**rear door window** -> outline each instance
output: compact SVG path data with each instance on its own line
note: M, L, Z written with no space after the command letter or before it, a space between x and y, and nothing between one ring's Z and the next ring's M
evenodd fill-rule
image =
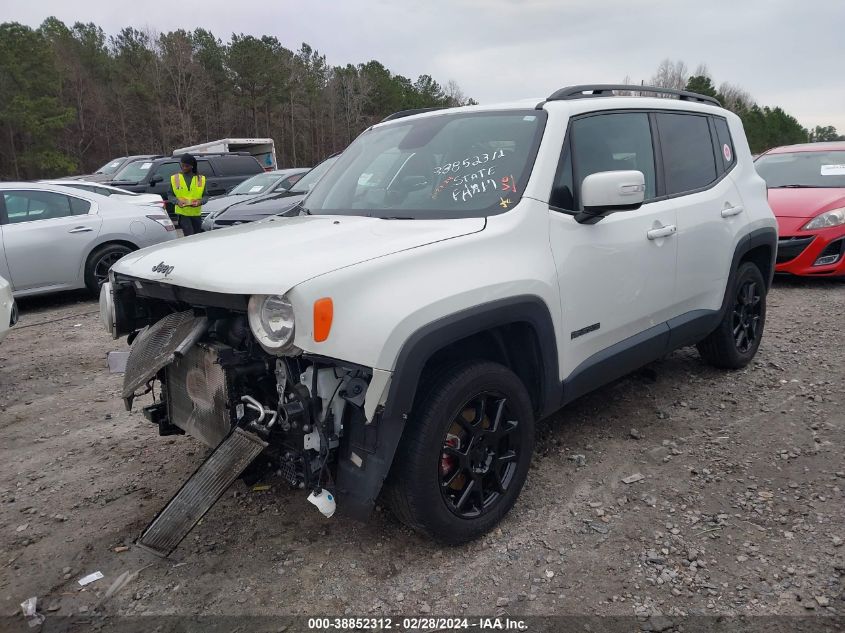
M71 197L56 193L43 191L25 191L7 191L3 192L7 221L11 224L67 217L72 216Z
M667 113L661 112L656 115L663 161L667 195L681 194L706 187L717 179L717 172L712 140L708 118L703 115Z
M215 173L209 161L205 160L199 160L197 166L198 174L206 176L214 176Z

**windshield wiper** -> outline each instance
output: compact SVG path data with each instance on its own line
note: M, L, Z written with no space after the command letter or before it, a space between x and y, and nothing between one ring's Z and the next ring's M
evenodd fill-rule
M817 188L813 185L795 184L787 184L785 185L781 185L773 187L771 188Z

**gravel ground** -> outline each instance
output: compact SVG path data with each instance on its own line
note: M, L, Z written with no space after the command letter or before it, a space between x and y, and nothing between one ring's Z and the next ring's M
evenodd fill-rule
M16 614L20 601L36 595L43 614L283 614L376 616L390 614L575 614L632 616L845 614L845 458L845 411L842 316L845 312L845 283L778 279L770 298L766 335L754 364L732 374L705 367L692 348L680 351L577 402L539 426L537 454L520 500L498 529L477 542L451 549L438 547L406 529L381 507L368 525L321 517L304 496L272 481L271 490L254 492L238 481L169 559L159 559L131 545L143 527L203 458L206 449L188 437L160 438L138 412L126 413L118 396L121 377L105 371L105 353L124 344L112 341L99 326L96 303L78 293L21 301L22 321L0 347L0 616ZM97 570L106 576L82 589L76 580ZM125 571L122 586L107 591Z

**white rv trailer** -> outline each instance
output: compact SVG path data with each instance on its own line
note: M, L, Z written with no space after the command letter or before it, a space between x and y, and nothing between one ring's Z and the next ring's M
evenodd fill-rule
M275 170L277 165L274 143L272 138L227 138L194 145L174 150L173 155L188 153L196 154L226 152L248 152L255 157L266 171Z

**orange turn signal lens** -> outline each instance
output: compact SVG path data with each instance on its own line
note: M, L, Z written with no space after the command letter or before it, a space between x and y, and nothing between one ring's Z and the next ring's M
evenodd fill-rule
M317 342L323 342L328 338L333 320L333 302L331 298L321 298L314 302L314 340Z

